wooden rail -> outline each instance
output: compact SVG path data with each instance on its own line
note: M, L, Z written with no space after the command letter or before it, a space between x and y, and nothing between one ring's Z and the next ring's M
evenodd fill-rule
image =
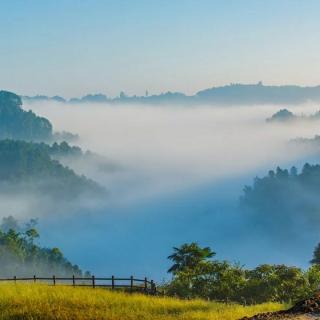
M35 283L38 282L44 282L50 284L54 286L58 284L63 285L69 285L74 287L78 286L85 287L90 287L94 288L98 287L105 288L109 288L113 290L118 289L124 289L130 292L141 292L147 294L155 295L159 294L155 282L146 278L142 279L137 279L132 276L129 278L117 278L113 276L109 278L97 277L93 276L89 277L57 277L54 275L51 277L38 277L35 275L32 277L18 277L14 276L13 278L0 278L0 282L6 282L11 281L15 283L19 281L27 281Z

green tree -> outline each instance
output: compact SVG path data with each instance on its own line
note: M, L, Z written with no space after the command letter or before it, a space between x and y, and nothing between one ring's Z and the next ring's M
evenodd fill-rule
M306 275L307 280L309 285L308 292L305 293L308 295L309 295L316 291L318 291L320 287L320 265L318 264L314 264L307 270Z
M320 265L320 243L318 243L314 250L313 255L313 257L311 261L309 262L312 264Z
M196 268L201 262L206 261L214 256L216 254L208 247L201 248L198 244L194 242L190 244L184 244L178 248L174 246L174 253L167 257L175 263L169 268L168 272L174 274L175 274L186 269L190 269L191 270Z
M82 272L77 265L72 265L64 256L58 248L44 248L35 243L34 240L39 237L38 231L34 227L24 230L16 221L17 229L19 230L9 229L8 231L4 230L0 230L0 277L25 276L30 276L36 274L39 276L52 276L53 274L61 276L73 276L71 275L81 276ZM34 226L36 220L32 220L26 226ZM11 219L3 219L4 224L8 221L13 222L13 218Z
M178 248L174 248L175 252L168 258L176 263L168 271L173 273L173 279L164 287L169 295L177 295L184 298L201 298L213 300L218 300L231 301L250 304L268 302L268 301L292 303L302 299L319 289L320 285L320 264L316 264L312 266L306 271L293 266L263 264L251 270L244 269L241 265L225 261L209 260L214 254L210 248L200 248L196 243L185 244Z

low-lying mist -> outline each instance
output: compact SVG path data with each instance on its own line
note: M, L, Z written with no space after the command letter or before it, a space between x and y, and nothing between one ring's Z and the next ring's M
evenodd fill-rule
M83 174L99 183L107 189L108 195L95 205L91 199L84 199L71 208L59 208L59 201L53 209L59 211L59 219L48 205L47 213L40 221L44 241L50 245L60 245L68 257L93 273L112 274L115 270L124 275L130 274L149 275L159 278L165 273L166 259L172 247L185 242L196 241L212 247L220 257L251 265L266 262L288 263L306 266L317 237L315 231L302 233L295 221L288 220L288 229L256 227L257 219L250 220L250 216L242 216L238 211L238 201L245 184L251 184L256 175L262 176L279 165L285 167L295 165L299 168L306 161L316 162L314 150L287 142L299 137L311 138L320 132L318 122L286 124L282 123L267 123L266 119L284 106L218 107L203 106L191 107L172 107L127 105L87 104L72 105L40 102L24 105L24 109L31 109L38 114L47 117L53 123L55 130L66 130L80 135L76 144L99 155L103 161L102 169L96 162L82 163L68 160L68 164L76 173ZM296 113L312 113L318 110L316 105L305 105L292 108L285 107ZM39 217L36 207L33 202L29 217ZM18 211L28 206L16 204ZM45 207L41 207L42 212L47 212ZM293 251L293 247L302 249Z
M232 107L214 107L204 106L200 107L122 106L113 106L101 104L86 104L72 105L42 102L24 106L50 119L57 130L66 130L79 134L80 138L79 143L81 147L100 154L119 167L118 170L105 171L83 168L83 172L107 187L110 193L110 199L124 201L124 199L155 196L162 193L171 193L207 183L218 182L226 178L239 176L252 172L254 176L257 170L291 162L304 156L301 151L287 145L288 140L298 137L309 137L318 133L318 123L296 125L269 124L264 120L278 110L280 106ZM316 109L312 106L304 106L304 112ZM295 107L296 112L302 109ZM81 166L76 168L81 171Z

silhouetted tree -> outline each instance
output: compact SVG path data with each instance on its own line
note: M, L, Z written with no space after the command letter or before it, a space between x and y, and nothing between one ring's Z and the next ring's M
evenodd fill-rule
M313 257L311 261L309 262L312 264L320 265L320 243L318 243L314 250L313 255Z

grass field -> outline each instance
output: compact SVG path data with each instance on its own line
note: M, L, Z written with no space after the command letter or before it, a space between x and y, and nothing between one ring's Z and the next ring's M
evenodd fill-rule
M129 294L113 292L103 289L81 288L76 288L61 286L54 287L40 284L2 284L0 287L0 319L39 319L43 320L48 319L81 319L136 320L170 320L175 319L182 320L225 320L238 319L247 315L253 315L257 313L278 310L284 307L282 305L271 303L254 306L245 307L237 305L227 305L219 303L206 302L198 300L188 301L183 301L176 299L151 297L138 294Z

